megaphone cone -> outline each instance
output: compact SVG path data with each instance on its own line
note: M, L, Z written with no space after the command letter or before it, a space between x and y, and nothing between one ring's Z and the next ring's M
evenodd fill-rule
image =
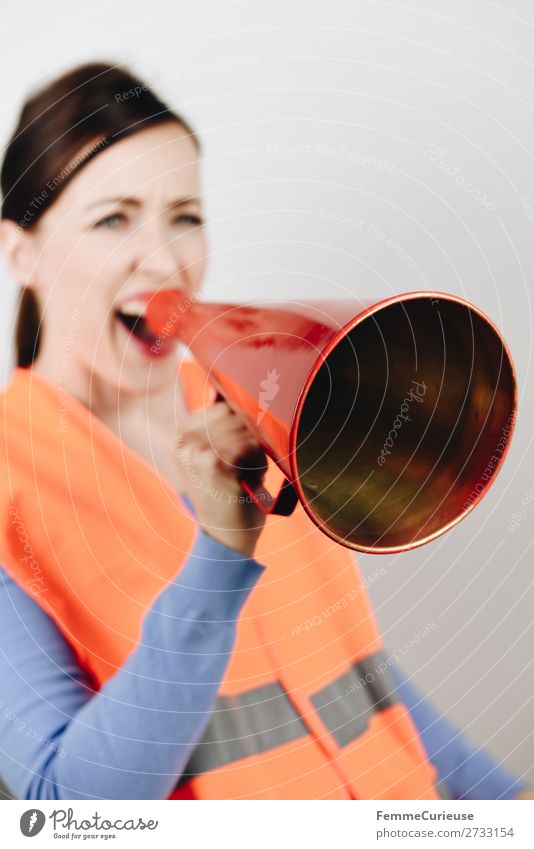
M344 546L367 553L390 553L415 548L439 536L466 516L492 484L506 454L516 418L517 392L513 362L502 336L487 316L467 301L445 293L411 292L374 303L349 300L240 304L206 303L187 298L179 289L153 295L147 306L145 321L160 339L179 336L205 370L214 387L243 419L287 479L280 495L271 501L271 511L290 513L298 498L311 519L323 532ZM265 511L265 503L244 479L243 484Z

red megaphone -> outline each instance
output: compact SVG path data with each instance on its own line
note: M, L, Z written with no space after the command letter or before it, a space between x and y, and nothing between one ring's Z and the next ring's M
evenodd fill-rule
M265 489L252 489L244 479L241 483L264 511L290 514L298 498L311 519L323 532L344 546L368 553L390 553L415 548L439 536L466 516L491 485L507 451L516 416L517 390L513 362L502 336L487 316L467 301L446 293L412 292L377 302L350 300L240 304L208 303L189 298L180 290L165 290L151 297L144 318L161 345L167 337L180 337L204 369L214 387L243 419L287 479L280 493L265 506Z

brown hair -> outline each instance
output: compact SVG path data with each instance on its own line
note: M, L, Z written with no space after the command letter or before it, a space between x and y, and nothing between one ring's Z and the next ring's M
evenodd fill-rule
M32 94L22 108L17 125L7 145L0 175L0 184L3 196L1 217L13 220L29 230L61 192L73 175L101 150L129 135L151 126L170 121L177 121L190 136L200 151L199 141L186 121L156 96L145 83L125 68L106 63L95 62L81 65L62 75ZM15 332L17 365L26 368L36 359L39 349L40 309L34 292L28 287L23 287L20 295Z

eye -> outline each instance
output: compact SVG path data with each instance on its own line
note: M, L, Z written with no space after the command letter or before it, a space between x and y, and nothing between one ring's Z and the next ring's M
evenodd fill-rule
M126 220L126 216L122 213L115 213L98 220L95 224L94 227L102 227L112 229L117 229L122 222Z
M172 220L176 223L183 223L189 225L195 226L199 226L203 224L203 220L199 216L192 214L182 214L176 217Z

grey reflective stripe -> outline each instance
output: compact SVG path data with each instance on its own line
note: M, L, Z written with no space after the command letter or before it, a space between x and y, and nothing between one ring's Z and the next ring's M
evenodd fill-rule
M351 666L350 670L313 695L310 700L339 747L347 745L368 729L370 715L398 702L394 684L389 673L386 655L382 652L378 652Z
M219 696L205 733L188 763L176 788L198 775L252 755L259 754L302 737L308 733L305 724L293 706L282 686L278 682L274 682L233 696Z
M196 776L250 756L262 753L310 734L305 723L292 704L282 686L277 681L233 696L219 696L205 733L195 750L177 784L177 788ZM378 652L350 667L349 671L312 696L310 701L339 746L345 746L367 729L370 715L398 701L384 652Z

